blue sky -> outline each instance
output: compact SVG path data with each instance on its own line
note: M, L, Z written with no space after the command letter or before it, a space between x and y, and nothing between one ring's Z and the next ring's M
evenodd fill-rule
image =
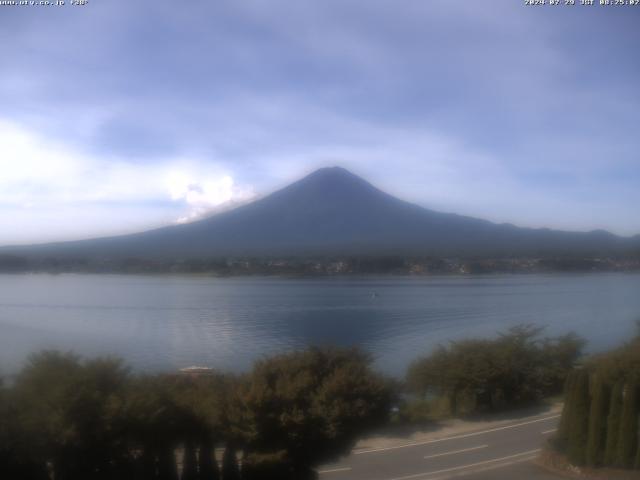
M190 220L262 196L322 166L340 165L360 174L385 191L427 207L527 226L586 230L602 228L626 235L640 233L640 81L640 7L524 6L524 2L506 0L463 2L437 1L274 0L158 1L91 0L85 7L0 6L0 81L0 244L50 241L136 231L159 225Z

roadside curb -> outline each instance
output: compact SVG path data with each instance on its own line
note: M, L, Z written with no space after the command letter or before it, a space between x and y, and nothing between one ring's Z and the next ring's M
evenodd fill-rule
M584 467L578 467L573 465L562 455L552 450L548 447L544 447L542 452L534 462L538 466L551 473L568 479L591 480L638 480L640 472L632 470L606 469L595 469Z

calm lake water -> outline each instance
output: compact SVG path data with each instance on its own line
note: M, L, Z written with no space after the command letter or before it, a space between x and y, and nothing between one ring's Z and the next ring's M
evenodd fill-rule
M634 332L635 320L640 318L640 274L536 275L498 276L331 278L310 279L252 278L212 278L163 276L75 275L0 275L0 372L11 373L18 369L29 353L45 348L71 350L84 355L114 354L122 357L134 368L144 370L171 369L193 365L204 365L241 372L262 355L312 344L360 345L372 353L380 370L400 376L412 359L449 340L477 336L490 336L513 325L528 322L546 326L548 335L575 331L588 339L591 352L620 344Z

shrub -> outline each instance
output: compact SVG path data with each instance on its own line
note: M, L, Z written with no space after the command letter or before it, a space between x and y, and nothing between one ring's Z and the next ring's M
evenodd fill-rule
M529 325L515 327L495 340L465 340L451 343L449 347L440 347L432 354L413 363L407 372L407 384L410 390L420 396L444 396L449 398L452 414L463 414L483 410L497 410L534 402L548 395L561 392L566 378L581 352L584 342L573 334L553 339L540 339L541 329Z
M291 462L284 450L272 453L251 453L247 455L243 462L242 469L242 480L267 480L271 479L286 480L294 480Z
M292 465L296 478L307 478L311 468L321 463L329 461L349 452L359 435L368 429L387 421L392 397L386 380L373 372L370 367L371 359L357 349L314 349L280 355L257 362L252 371L238 390L237 406L235 416L240 435L248 451L259 453L285 452Z

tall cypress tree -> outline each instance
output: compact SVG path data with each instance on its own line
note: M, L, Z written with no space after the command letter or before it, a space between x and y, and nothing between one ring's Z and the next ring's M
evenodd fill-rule
M619 433L616 463L619 467L629 468L633 467L637 444L638 414L638 386L636 382L630 382L625 386L624 395Z
M612 390L609 408L609 414L607 420L607 435L606 439L604 463L606 465L613 465L616 460L619 433L622 410L622 402L623 398L624 382L620 380L614 386Z
M572 403L574 391L573 390L573 386L578 372L574 370L568 375L565 383L564 396L564 405L556 436L556 441L558 446L561 451L566 451L569 432L570 419L572 414Z
M571 414L569 418L568 455L571 462L576 465L583 465L585 462L585 457L588 433L588 421L590 401L589 396L589 374L584 370L579 370L573 386L572 403Z
M588 440L586 452L586 463L590 466L596 466L601 465L604 459L604 454L606 438L607 414L609 406L610 394L609 389L601 374L595 373L594 378L591 405L589 416L589 427Z

